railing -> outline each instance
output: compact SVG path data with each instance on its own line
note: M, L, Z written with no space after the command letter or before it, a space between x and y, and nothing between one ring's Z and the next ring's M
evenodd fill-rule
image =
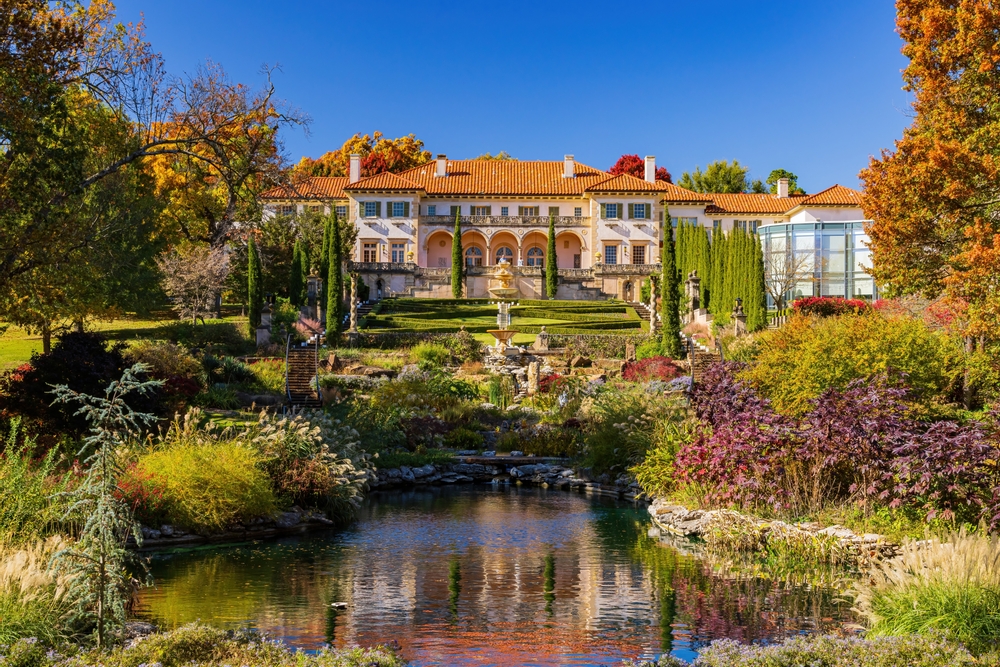
M521 226L547 227L549 223L549 216L489 216L459 216L461 226L486 227ZM590 225L590 218L586 216L554 216L555 227L585 227ZM455 226L455 216L441 215L434 216L420 216L419 220L421 224L450 226Z
M350 261L347 263L349 272L357 271L360 272L405 272L411 272L419 268L417 264L412 262L401 263L391 262L356 262Z
M662 270L660 264L600 264L595 267L595 272L600 275L650 275L659 274Z
M594 275L594 269L587 269L575 268L573 269L558 269L558 274L560 278L577 279L591 279Z

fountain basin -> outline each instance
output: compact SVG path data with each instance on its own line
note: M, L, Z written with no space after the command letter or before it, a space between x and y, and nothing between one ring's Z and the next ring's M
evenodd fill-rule
M489 293L495 298L503 300L506 299L514 299L518 297L519 293L519 289L515 287L497 287L488 289Z
M498 344L507 345L518 331L506 329L497 329L493 330L487 330L488 333L494 336Z

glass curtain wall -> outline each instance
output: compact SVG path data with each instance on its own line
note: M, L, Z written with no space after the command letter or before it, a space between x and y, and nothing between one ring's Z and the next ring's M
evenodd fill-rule
M761 239L767 271L774 272L776 283L793 285L786 295L788 302L801 297L820 296L873 299L879 298L873 279L863 268L870 263L870 253L866 245L868 238L864 231L864 221L831 223L779 224L763 226L758 230ZM768 308L775 308L774 300L768 295Z

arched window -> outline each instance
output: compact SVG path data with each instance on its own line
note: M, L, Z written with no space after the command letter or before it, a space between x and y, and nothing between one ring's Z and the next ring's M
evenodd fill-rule
M482 266L483 262L482 252L480 248L473 246L465 250L466 262L466 266Z
M496 251L495 257L495 261L498 265L502 260L506 260L509 264L513 264L513 251L510 247L504 246L500 246Z
M536 246L528 250L527 255L527 266L543 266L544 262L544 254L542 249Z

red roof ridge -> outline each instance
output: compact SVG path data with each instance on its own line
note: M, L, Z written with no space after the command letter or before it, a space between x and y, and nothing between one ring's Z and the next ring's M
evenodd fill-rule
M311 176L301 180L275 186L261 193L260 197L264 199L303 199L307 198L320 199L346 199L343 189L347 185L348 177L344 176Z
M345 187L345 190L421 190L424 189L416 183L400 175L390 172L383 172L364 178Z

